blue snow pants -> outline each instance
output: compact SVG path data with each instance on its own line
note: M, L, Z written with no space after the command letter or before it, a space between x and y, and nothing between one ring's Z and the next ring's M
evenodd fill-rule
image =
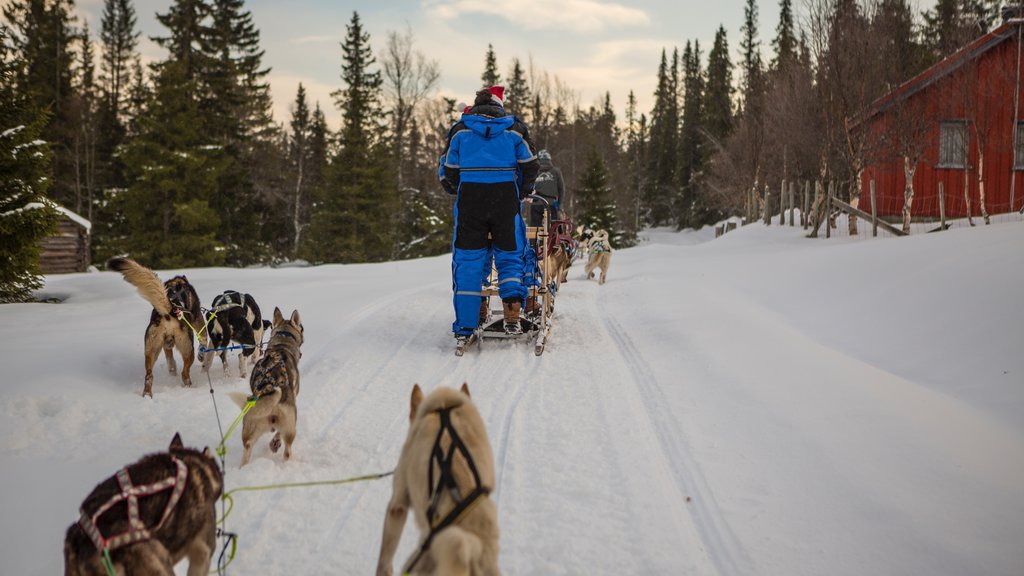
M529 249L525 235L525 224L520 214L520 200L515 183L489 183L461 182L455 207L455 227L452 266L455 318L452 331L458 334L471 334L478 326L483 281L489 273L492 253L498 274L499 294L503 301L524 300L527 295L527 287L524 283L526 268L525 251Z

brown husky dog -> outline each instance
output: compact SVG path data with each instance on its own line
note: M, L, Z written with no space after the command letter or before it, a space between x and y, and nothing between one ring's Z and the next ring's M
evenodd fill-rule
M243 418L242 437L244 450L241 462L242 467L250 460L253 444L267 431L275 433L269 446L275 454L283 442L285 447L284 460L291 458L291 446L295 438L297 417L296 398L299 392L299 377L298 362L301 356L300 346L303 342L303 328L298 311L294 310L289 319L285 320L279 308L275 308L271 327L272 333L263 357L257 362L250 377L251 396L260 398ZM230 395L239 406L244 407L249 397L243 393L235 392Z
M208 450L199 451L183 447L180 436L176 433L167 452L148 455L97 485L81 505L81 519L68 528L64 544L65 576L104 576L108 573L104 565L102 550L107 549L116 574L174 576L173 566L185 558L189 559L188 576L202 576L208 573L215 546L216 520L215 506L223 488L222 474Z
M393 490L385 518L377 576L393 575L393 560L410 507L421 535L419 548L406 564L402 573L454 576L499 576L499 530L496 506L488 496L495 487L494 459L483 421L471 400L467 384L463 384L461 391L440 387L425 398L419 385L413 387L410 404L410 428L394 473Z
M176 276L162 284L153 271L128 258L112 258L107 264L108 269L121 273L126 281L135 286L141 296L153 306L150 321L145 332L145 377L143 395L152 397L153 367L162 348L165 355L170 374L176 374L177 368L173 354L175 347L182 356L183 364L181 375L183 387L191 387L190 369L195 357L195 347L191 325L202 332L198 335L201 344L206 342L199 297L185 276Z

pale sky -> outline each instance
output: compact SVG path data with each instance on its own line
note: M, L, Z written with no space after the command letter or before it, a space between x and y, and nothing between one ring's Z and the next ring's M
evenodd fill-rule
M733 64L739 61L739 43L744 1L643 0L618 2L607 0L519 0L504 2L481 0L388 0L345 2L334 0L248 0L245 5L261 35L264 67L268 67L276 122L287 124L299 82L305 86L311 102L319 101L333 129L340 124L340 116L329 94L342 86L340 78L342 52L340 45L353 12L358 12L376 54L380 53L388 32L412 27L415 49L440 63L441 79L436 93L469 102L479 86L488 44L492 43L503 79L507 77L515 56L526 66L532 57L534 68L558 77L578 93L583 107L599 102L606 90L621 121L630 89L635 92L641 112L650 114L661 50L683 49L687 40L698 39L705 61L718 26L725 25ZM141 37L139 46L145 62L166 58L166 52L147 38L167 34L154 15L168 12L172 0L134 0ZM765 60L769 58L778 17L778 0L759 0L759 35ZM78 0L77 12L88 20L94 37L98 35L104 0ZM799 9L801 0L792 2Z

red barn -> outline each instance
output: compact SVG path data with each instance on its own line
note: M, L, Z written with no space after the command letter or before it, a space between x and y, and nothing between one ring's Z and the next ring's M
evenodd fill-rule
M943 184L945 216L954 218L992 214L1021 210L1024 205L1024 98L1021 88L1022 30L1024 19L1006 19L1002 25L941 61L874 102L869 108L850 121L849 127L864 143L865 169L862 176L863 192L860 199L860 208L871 211L870 182L875 181L877 212L879 216L900 216L903 211L907 175L911 174L914 192L911 217L936 218L940 216L939 183Z

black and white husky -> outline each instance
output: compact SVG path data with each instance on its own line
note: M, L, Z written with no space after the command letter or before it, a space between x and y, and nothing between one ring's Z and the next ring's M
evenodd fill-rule
M200 358L204 372L208 372L213 362L214 355L220 355L225 374L228 370L227 361L227 349L234 345L240 346L239 361L239 376L243 378L247 377L247 359L251 356L254 362L261 356L261 344L264 331L271 323L262 319L260 309L251 295L229 290L217 296L207 314L209 340L210 344L209 349L200 349Z

